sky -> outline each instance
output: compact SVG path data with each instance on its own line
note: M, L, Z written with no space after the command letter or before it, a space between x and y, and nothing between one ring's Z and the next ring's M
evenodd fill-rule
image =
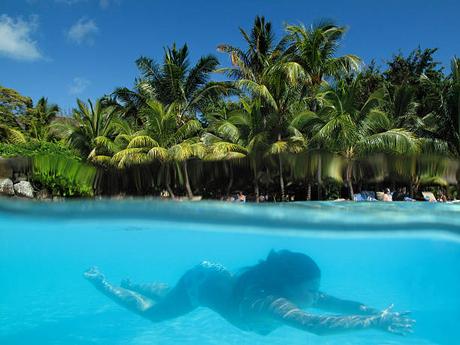
M309 25L326 18L349 28L338 54L357 54L367 64L374 58L380 67L396 53L401 52L405 54L416 48L440 48L436 56L448 69L450 58L460 55L460 26L457 21L460 8L460 0L366 0L327 0L323 1L297 0L113 0L0 0L0 85L15 89L36 101L42 96L61 107L64 113L69 113L78 99L95 99L111 92L119 86L132 87L138 74L134 61L142 55L160 60L163 54L163 48L175 42L180 45L187 43L190 49L192 63L202 55L215 54L223 65L229 65L229 57L216 51L218 44L226 43L243 47L239 27L250 29L256 15L263 15L272 22L278 38L282 35L284 25L302 23Z

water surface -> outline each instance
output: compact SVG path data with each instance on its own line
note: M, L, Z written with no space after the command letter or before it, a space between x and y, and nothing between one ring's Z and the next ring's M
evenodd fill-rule
M458 322L460 316L460 206L422 203L334 203L320 202L252 205L205 202L167 202L154 200L66 202L62 203L41 203L7 200L0 201L0 344L133 344L262 344L266 345L297 344L343 345L350 344L423 344L458 345ZM219 262L234 271L262 260L271 249L287 249L309 254L322 269L322 290L337 296L360 301L382 309L394 302L397 310L412 310L417 323L413 336L401 337L373 330L321 337L283 326L266 337L244 332L232 326L212 311L202 308L177 319L154 324L122 308L95 290L82 276L83 271L96 264L108 279L116 283L126 277L139 282L159 281L174 284L184 271L204 260Z

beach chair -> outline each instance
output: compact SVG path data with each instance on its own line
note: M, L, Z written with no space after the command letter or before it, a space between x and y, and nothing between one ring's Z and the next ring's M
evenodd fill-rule
M437 201L433 193L431 192L422 192L423 198L427 201L431 202L435 202Z

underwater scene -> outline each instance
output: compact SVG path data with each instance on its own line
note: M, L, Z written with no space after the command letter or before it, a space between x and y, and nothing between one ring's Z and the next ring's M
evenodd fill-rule
M163 344L250 344L277 345L285 344L346 345L350 344L389 345L454 345L459 343L458 324L460 317L460 205L417 203L367 203L303 202L257 205L214 202L178 202L143 199L118 201L72 201L53 203L0 200L0 344L4 345Z

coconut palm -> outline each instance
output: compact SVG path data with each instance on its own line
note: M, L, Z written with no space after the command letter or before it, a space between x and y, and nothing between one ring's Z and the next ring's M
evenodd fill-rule
M397 120L390 115L380 110L379 106L381 100L375 95L371 96L361 108L357 108L354 95L358 81L354 80L349 86L339 82L336 88L330 89L319 95L322 105L319 111L306 113L306 125L312 133L312 142L316 143L328 150L344 157L347 163L346 172L346 179L351 198L353 198L353 187L352 183L353 173L353 161L357 158L367 154L376 153L401 154L412 154L420 152L420 140L410 131L396 126Z
M28 111L26 115L22 117L22 121L25 126L31 137L40 140L45 140L48 135L48 127L51 122L55 119L59 111L59 107L55 104L49 104L47 98L42 97L38 101L36 105Z
M268 145L267 141L270 133L266 130L263 116L261 110L261 103L258 99L251 101L241 100L242 109L230 118L229 122L238 128L240 141L239 140L240 146L244 147L246 156L248 157L253 175L254 190L257 202L259 199L259 189L260 167L262 158L266 151Z
M81 152L84 156L88 157L93 149L104 144L109 145L109 140L113 140L123 129L124 125L120 120L114 106L103 106L99 98L94 105L89 99L87 104L78 99L77 102L77 108L73 110L73 115L71 119L60 118L53 122L52 127L52 131L59 134L63 139L67 140L69 144Z
M262 100L261 108L268 107L261 110L266 116L273 111L283 116L289 103L290 99L296 90L295 83L301 74L300 66L296 63L288 62L283 60L284 43L283 39L275 46L274 37L270 22L266 22L264 17L256 17L253 27L250 34L240 28L240 31L248 47L244 51L239 48L228 45L220 45L218 49L229 54L232 61L232 67L220 69L236 80L235 86L252 97L256 97ZM268 119L264 119L266 128Z
M447 79L444 87L440 92L438 96L441 100L441 109L434 114L433 119L433 131L439 135L439 137L447 141L451 150L457 157L460 156L460 58L454 58L451 62L451 73Z
M190 183L188 164L188 161L193 158L202 159L206 153L206 149L204 145L198 136L192 138L186 139L177 144L172 146L167 150L172 160L179 163L182 167L184 184L186 189L187 195L189 199L193 199L194 195ZM181 170L179 170L179 177L181 177Z
M189 197L192 198L193 194L189 179L189 173L187 167L187 161L192 158L197 157L202 157L204 154L204 147L196 136L201 129L201 125L198 120L189 118L180 120L177 114L178 109L176 104L172 104L167 106L156 100L146 100L146 105L141 111L141 115L144 125L144 129L130 136L119 137L125 140L125 147L114 155L111 161L120 168L143 164L151 163L156 161L162 163L165 176L165 186L173 197L174 195L170 186L170 171L175 162L179 162L184 176L184 183Z
M419 105L415 100L415 89L408 85L392 85L388 83L384 83L383 87L375 93L379 97L383 100L382 107L383 111L389 114L394 122L394 126L400 128L404 128L413 133L419 137L421 152L427 154L449 154L449 148L443 137L438 134L438 120L435 113L430 113L422 117L418 113ZM425 84L430 81L424 80Z
M259 82L267 67L269 67L279 60L282 55L284 48L284 41L280 41L279 43L275 44L275 36L270 22L266 21L264 17L257 16L254 21L254 24L249 34L244 29L240 28L240 32L247 45L246 51L228 44L223 44L218 46L218 51L229 54L232 65L231 67L223 68L220 71L224 72L233 79L247 79L255 82Z
M335 56L340 42L346 32L346 28L335 25L334 23L325 21L309 27L302 25L290 25L286 26L287 35L286 40L288 44L285 55L289 61L295 62L301 66L303 71L303 86L301 90L302 95L306 96L310 101L310 107L313 111L317 110L318 103L315 99L315 95L317 95L322 84L328 79L338 79L354 71L358 70L361 63L360 58L355 55L350 54L339 57ZM318 195L321 195L321 155L317 171L318 189Z
M271 155L276 156L279 173L279 180L281 196L281 200L285 201L285 186L283 174L283 157L287 154L299 154L306 151L307 147L307 138L299 129L299 125L305 117L305 113L300 113L293 116L287 124L287 129L283 138L279 132L276 141L272 142L267 149L266 155Z
M290 60L298 63L304 70L306 85L316 87L328 78L333 78L338 79L358 69L361 63L360 58L355 55L349 54L337 57L335 56L340 42L346 32L346 28L338 26L331 22L322 22L309 28L302 25L290 25L286 26L288 47L286 53Z
M175 104L176 112L179 117L185 121L188 116L193 116L200 112L210 99L217 99L221 92L225 91L224 83L210 82L210 75L215 70L218 65L218 61L216 57L209 55L201 57L195 65L191 67L189 60L189 50L186 44L179 49L174 43L171 47L166 47L163 62L159 64L150 58L144 57L139 58L136 63L141 73L141 77L137 81L136 88L143 97L149 99L155 99L165 105ZM138 101L140 97L134 97L130 94L132 101Z
M263 119L263 128L267 133L267 153L277 156L279 172L281 197L284 199L284 189L282 157L286 152L301 152L305 147L304 136L294 125L300 119L293 120L302 113L306 106L305 102L299 101L301 95L300 93L299 82L304 76L300 65L295 62L281 60L266 68L260 77L258 82L247 79L240 79L235 84L242 89L248 91L252 96L260 99L263 105L261 114ZM298 144L303 144L302 149Z
M124 118L132 121L141 126L142 122L139 115L141 108L145 106L146 100L150 97L148 94L144 94L139 88L135 87L134 90L131 90L126 87L119 87L114 90L111 96L114 105L120 109Z
M233 123L235 119L241 112L241 105L232 103L219 102L211 112L204 114L205 120L209 125L206 130L201 139L207 149L204 158L205 161L223 162L224 171L228 173L229 180L226 193L229 197L233 185L234 179L233 168L243 159L247 156L247 150L244 146L244 142L240 129Z
M94 164L103 167L108 168L114 166L112 158L114 154L121 150L126 149L131 140L139 133L136 126L132 122L119 118L114 120L114 134L108 136L102 135L95 138L94 141L93 147L88 156L88 160Z

